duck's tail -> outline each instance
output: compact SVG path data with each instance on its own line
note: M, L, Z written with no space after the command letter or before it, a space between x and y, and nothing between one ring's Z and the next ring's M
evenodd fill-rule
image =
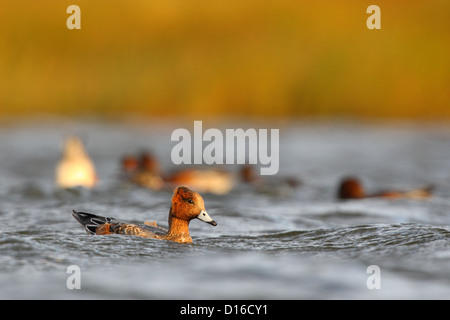
M109 218L96 215L89 213L82 212L78 212L74 210L72 210L72 215L80 224L84 226L88 234L96 234L97 228L102 225L106 223L111 222L112 218Z

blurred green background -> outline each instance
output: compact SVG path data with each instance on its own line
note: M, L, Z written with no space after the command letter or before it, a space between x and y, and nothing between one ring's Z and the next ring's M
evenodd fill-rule
M450 1L340 1L188 0L141 0L119 1L110 0L44 1L23 0L17 1L2 1L0 7L0 117L45 114L72 116L93 115L110 118L118 118L130 113L145 117L260 117L267 118L338 117L440 119L450 118ZM81 7L81 30L68 30L66 9L71 3ZM366 7L376 3L381 9L381 30L368 30Z

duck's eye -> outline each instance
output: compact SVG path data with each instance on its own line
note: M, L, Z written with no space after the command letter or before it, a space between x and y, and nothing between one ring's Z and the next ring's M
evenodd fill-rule
M192 199L188 199L187 202L191 204L194 204L194 201Z

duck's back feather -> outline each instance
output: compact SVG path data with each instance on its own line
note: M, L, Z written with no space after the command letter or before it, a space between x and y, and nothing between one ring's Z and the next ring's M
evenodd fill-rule
M77 212L74 209L72 215L79 223L83 225L89 234L119 234L134 235L146 237L158 237L163 235L168 231L160 226L139 225L123 222L111 217L105 217L83 212Z

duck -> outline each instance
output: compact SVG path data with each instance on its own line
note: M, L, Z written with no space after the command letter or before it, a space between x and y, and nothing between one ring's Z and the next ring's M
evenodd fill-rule
M214 194L217 195L224 195L228 193L233 189L235 181L233 175L229 172L215 168L198 169L196 168L186 168L174 172L164 178L164 181L169 187L175 185L181 184L186 185L201 192Z
M388 198L392 199L401 198L422 199L432 197L432 192L433 186L429 186L422 188L414 189L406 191L392 190L380 191L376 193L371 194L367 194L362 184L358 178L354 177L346 177L340 182L337 194L337 198L342 200L349 199L378 198Z
M121 221L112 217L106 217L84 212L72 211L72 215L80 224L84 226L87 233L94 235L105 235L114 234L138 236L148 238L173 241L180 243L192 243L192 239L189 231L189 224L191 220L198 219L213 226L217 226L217 224L209 215L205 209L204 201L201 195L185 186L179 186L174 189L171 201L168 220L168 229L156 225L156 223L135 224Z
M184 185L197 191L203 193L207 193L219 195L223 195L229 193L234 186L235 180L233 175L229 172L215 168L184 168L168 173L162 172L158 159L152 152L146 151L137 156L128 155L122 158L121 165L123 176L130 182L138 186L150 189L156 191L167 190L171 190L178 185Z
M124 175L131 175L135 173L139 170L139 161L136 156L132 155L133 154L130 154L123 156L121 160L121 168Z
M153 190L160 191L164 186L164 181L161 174L159 163L156 157L150 152L142 152L137 160L137 166L131 174L130 178L131 182L139 186Z
M58 163L55 171L56 181L56 185L62 188L84 187L89 189L94 187L98 184L98 179L94 163L89 156L81 140L75 136L71 136L65 140L61 159Z

